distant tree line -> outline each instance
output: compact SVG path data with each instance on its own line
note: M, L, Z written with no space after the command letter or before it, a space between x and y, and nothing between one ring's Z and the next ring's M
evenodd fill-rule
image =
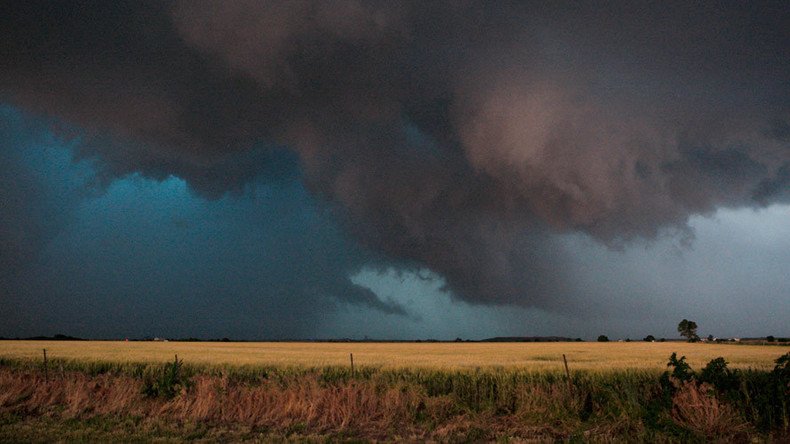
M696 322L684 318L677 326L677 332L689 342L697 342L701 341L700 337L697 332L698 326ZM790 342L790 338L777 338L772 335L765 336L765 341L769 343L781 342L780 343ZM706 339L709 342L728 342L739 341L741 340L736 338L730 339L722 339L716 338L712 335L708 335ZM648 335L642 339L646 342L666 342L665 338L656 339L654 335ZM605 335L599 335L597 339L598 342L608 342L611 340ZM750 338L749 341L760 341L762 338ZM630 338L626 338L624 342L631 342Z

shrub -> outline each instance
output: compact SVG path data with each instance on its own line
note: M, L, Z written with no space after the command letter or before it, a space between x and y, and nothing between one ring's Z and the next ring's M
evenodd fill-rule
M726 393L739 390L741 378L738 370L731 370L727 368L727 364L724 358L720 357L710 361L702 371L699 376L699 381L703 383L710 383L720 393Z
M605 335L599 335L597 339L598 342L609 342L609 338Z
M706 423L702 410L713 416L718 415L722 418L731 418L735 425L741 424L739 418L744 417L753 425L765 431L781 430L786 434L790 429L790 352L776 360L776 366L772 372L728 370L726 361L721 357L711 360L699 375L695 374L682 356L679 360L674 352L670 357L668 367L673 367L672 372L664 372L660 380L665 400L668 395L673 399L673 419L680 425L710 438L717 435L718 419L710 418L710 423ZM716 393L737 407L738 418L732 417L729 407L720 407ZM690 392L692 384L715 400L701 398L699 394ZM701 412L690 411L692 405L697 405ZM689 393L679 395L684 390ZM678 408L678 401L683 407ZM740 430L739 426L732 430Z
M174 398L176 395L186 391L191 384L191 381L183 375L183 361L178 359L176 354L173 363L164 365L157 375L145 377L142 391L144 395L151 397L161 397L169 399Z
M678 359L676 354L677 353L673 352L670 357L668 362L667 367L672 367L673 369L670 376L678 381L683 382L689 381L694 378L694 373L690 366L686 361L685 355Z

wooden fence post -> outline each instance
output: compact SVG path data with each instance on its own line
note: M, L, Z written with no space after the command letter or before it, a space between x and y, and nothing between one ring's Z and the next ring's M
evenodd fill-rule
M44 347L43 352L43 361L45 376L45 380L48 381L48 367L46 350Z
M355 374L354 366L353 353L350 353L351 374L352 376L353 378Z
M569 389L572 389L572 382L567 361L566 355L564 353L563 356L564 366L565 370Z

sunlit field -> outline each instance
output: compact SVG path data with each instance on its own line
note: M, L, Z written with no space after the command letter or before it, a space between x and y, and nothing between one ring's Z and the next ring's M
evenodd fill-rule
M49 359L114 362L170 362L175 354L186 363L193 364L244 366L285 366L316 367L349 365L351 352L357 367L459 369L490 368L504 367L541 371L564 371L562 355L566 355L571 370L607 371L628 369L665 370L668 356L673 352L684 355L693 367L701 367L715 357L724 357L732 368L772 369L777 357L787 352L789 347L775 346L714 344L674 342L550 343L371 343L261 342L235 343L200 342L49 341L0 341L0 358L42 359L42 349L46 349Z
M516 440L533 441L607 441L682 442L691 441L784 442L790 434L789 346L665 342L565 343L268 343L73 341L0 341L0 441L154 441L159 439L226 441L348 440L390 440L451 442ZM681 359L666 367L672 353L688 357L689 369ZM567 356L570 373L565 375L562 354Z

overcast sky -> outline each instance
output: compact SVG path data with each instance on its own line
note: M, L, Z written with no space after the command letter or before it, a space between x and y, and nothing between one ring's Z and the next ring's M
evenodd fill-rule
M0 337L67 334L98 339L149 336L257 339L357 338L396 339L555 335L593 339L600 333L616 338L675 337L680 319L696 320L704 336L790 336L790 57L790 10L784 2L677 4L550 3L305 2L281 2L6 2L0 15Z

